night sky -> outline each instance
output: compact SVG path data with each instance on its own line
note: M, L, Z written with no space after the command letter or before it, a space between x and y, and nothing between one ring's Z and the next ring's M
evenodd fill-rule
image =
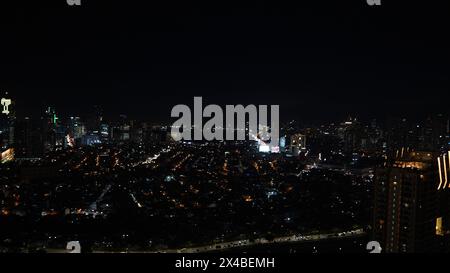
M193 104L193 96L204 96L204 104L280 104L282 119L317 120L333 120L353 115L367 118L391 115L423 115L439 112L447 113L450 84L450 47L448 39L450 32L450 9L432 3L437 1L423 1L414 4L410 1L384 0L381 7L369 7L364 0L340 1L312 1L320 3L314 5L305 3L295 5L280 1L160 1L166 4L148 4L155 1L82 0L82 7L69 7L64 0L26 2L11 4L0 3L0 94L7 90L16 101L18 116L37 115L47 105L52 105L63 115L84 115L94 104L102 105L107 115L114 116L125 114L135 118L159 121L169 120L171 107L178 104Z

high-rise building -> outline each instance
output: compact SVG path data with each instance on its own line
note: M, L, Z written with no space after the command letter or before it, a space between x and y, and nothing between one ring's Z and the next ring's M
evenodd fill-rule
M388 130L387 133L387 144L391 151L403 147L413 148L419 150L435 151L440 150L448 149L449 147L450 134L449 127L449 119L447 115L438 114L427 118L424 122L413 122L406 119L394 119L390 118L387 123Z
M53 151L57 146L60 138L58 129L59 125L59 119L54 108L50 107L48 107L45 112L44 118L42 119L43 123L43 136L45 151ZM62 137L61 143L62 145L62 141L64 138L64 134Z
M42 125L41 120L33 120L27 117L25 118L17 120L15 130L16 128L15 141L15 149L16 157L21 159L28 158L37 158L41 157L44 153L44 136L42 133Z
M146 132L144 140L151 143L157 142L155 143L165 142L171 139L170 135L170 131L167 127L163 126L149 126L146 130Z
M439 209L437 218L436 223L436 234L442 238L441 242L441 251L446 251L444 252L450 253L450 151L449 151L438 157L437 162L438 167L439 183L437 190L438 190L438 195Z
M430 149L442 149L447 147L448 143L448 138L449 134L448 127L448 117L442 114L438 114L427 118L425 122L423 136L423 147Z
M133 126L133 122L129 120L127 116L125 115L120 115L120 117L119 122L115 123L114 126L111 127L110 132L111 132L110 137L114 143L119 144L123 144L131 141L131 138Z
M99 134L104 119L103 116L103 111L102 107L98 105L94 105L92 109L87 117L87 120L86 125L88 133Z
M302 134L296 134L292 136L291 135L290 149L292 154L296 156L300 154L305 148L306 150L306 136Z
M78 141L87 133L86 128L86 127L83 122L82 122L80 117L70 117L67 122L67 126L68 134L72 137L73 137L75 141Z
M8 149L12 147L14 143L14 130L15 116L14 101L10 97L7 92L0 98L0 152Z
M374 239L380 242L384 250L389 253L435 252L439 250L443 237L450 233L449 225L448 202L449 184L444 184L444 171L438 171L444 167L443 158L432 152L420 152L403 148L396 151L392 159L385 163L384 167L377 169L374 186L374 208L373 223ZM449 162L444 165L448 173ZM447 155L444 160L448 160Z
M394 151L403 147L407 147L411 148L420 149L420 137L422 129L422 125L412 123L412 122L405 118L389 118L387 122L387 145L390 152Z
M100 125L100 129L99 134L101 142L105 144L105 143L109 143L110 137L110 132L109 125L107 123L103 123Z
M338 131L339 136L342 140L344 152L349 153L353 153L357 152L362 148L363 140L363 129L361 123L355 118L348 117L350 118L348 120L340 124Z

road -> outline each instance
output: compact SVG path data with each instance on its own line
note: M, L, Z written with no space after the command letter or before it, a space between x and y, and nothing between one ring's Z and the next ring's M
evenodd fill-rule
M264 238L253 240L241 240L218 243L203 246L186 248L146 251L124 251L120 252L114 251L93 251L93 253L134 253L139 254L174 253L182 254L203 253L224 250L228 250L236 248L240 248L256 246L260 246L274 244L312 242L330 239L338 239L351 238L363 236L366 234L363 229L356 229L348 231L335 233L309 235L295 235L279 237L272 240L268 240ZM68 250L56 249L47 249L47 253L68 253Z
M160 251L153 253L200 253L237 248L256 246L275 244L289 243L306 242L311 242L329 239L342 238L356 237L365 235L364 229L356 229L354 230L337 233L310 235L303 236L301 235L294 235L290 236L278 237L270 241L264 238L253 240L243 240L227 242L213 244L205 246L198 247L177 249Z
M304 236L302 235L294 235L290 236L278 237L273 240L268 240L264 238L253 240L241 240L218 243L203 246L186 248L176 249L172 249L153 251L126 251L121 253L180 253L178 254L204 253L223 250L229 250L235 248L239 248L275 244L292 243L311 242L324 240L331 239L338 239L358 237L362 236L366 234L363 229L357 229L348 231L336 233L309 235ZM94 251L94 253L112 253L107 251Z

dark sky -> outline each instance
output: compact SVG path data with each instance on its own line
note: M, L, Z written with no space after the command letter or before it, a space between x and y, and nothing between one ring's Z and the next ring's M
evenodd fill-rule
M133 117L154 120L168 120L172 106L182 103L192 104L194 96L203 96L205 103L224 104L280 104L282 119L295 118L302 120L332 120L350 115L357 115L366 118L388 115L419 115L438 112L448 113L448 104L450 81L449 8L437 5L438 1L383 1L381 7L369 7L364 0L340 1L314 1L315 5L305 2L296 5L280 1L158 1L166 4L148 4L155 1L82 0L82 7L69 7L64 0L26 2L10 1L15 6L0 3L0 92L7 90L16 100L19 115L37 114L46 105L54 105L59 113L66 115L83 115L95 104L103 105L107 114L114 115L125 113Z

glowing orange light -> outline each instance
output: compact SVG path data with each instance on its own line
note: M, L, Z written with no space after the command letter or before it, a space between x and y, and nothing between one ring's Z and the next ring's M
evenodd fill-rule
M441 160L439 156L438 158L438 164L439 176L440 182L438 188L438 190L440 190L443 182L442 176L441 165Z

